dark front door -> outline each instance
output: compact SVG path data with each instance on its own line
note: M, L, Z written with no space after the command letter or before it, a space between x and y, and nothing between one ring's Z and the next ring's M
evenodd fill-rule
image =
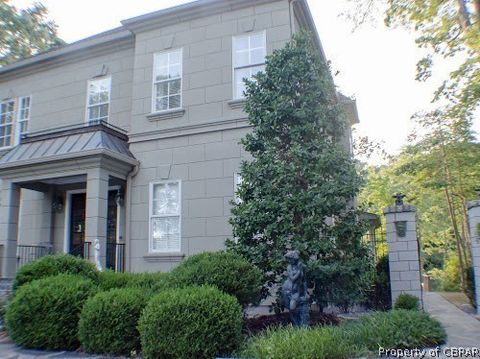
M85 192L80 194L71 194L71 211L70 216L71 220L70 231L70 254L82 257L84 257L85 229L85 220L86 200L86 196Z
M106 268L116 270L117 244L117 208L116 197L117 191L110 191L108 198L108 205L107 228Z

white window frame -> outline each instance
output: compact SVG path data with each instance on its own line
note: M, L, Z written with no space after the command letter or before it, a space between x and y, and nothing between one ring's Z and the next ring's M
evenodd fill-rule
M27 95L29 96L23 96L18 99L18 105L17 112L15 136L16 138L15 142L17 145L20 143L22 136L23 135L28 133L28 125L30 121L32 104L32 95ZM21 118L23 107L22 109L22 104L23 100L28 98L29 100L28 113L28 117L23 119ZM24 133L21 132L21 124L24 122L28 123L27 124L27 131Z
M237 190L238 192L239 187L243 181L243 178L239 172L234 172L234 179L233 177L234 185L234 202L238 204L242 202L241 198L237 195Z
M150 182L149 189L149 253L159 254L164 253L182 253L182 180L165 180L161 181ZM152 219L155 218L176 217L179 216L179 245L178 249L172 250L166 250L161 251L157 250L153 250L153 223ZM162 184L166 184L168 183L178 183L179 189L179 211L178 215L153 215L153 204L154 186Z
M11 103L13 103L13 109L11 118L11 122L8 124L0 124L0 128L4 128L8 126L9 125L11 126L10 137L10 144L5 146L0 146L0 149L6 149L10 148L14 146L16 134L15 133L16 112L16 107L17 103L15 99L6 99L8 100L0 101L0 105ZM1 107L0 110L1 112Z
M152 92L151 113L160 113L178 110L182 109L183 105L183 66L183 48L178 48L176 49L170 49L165 51L159 52L153 54L152 85ZM174 80L180 80L180 88L179 93L180 99L179 106L174 108L169 107L170 103L169 101L168 108L163 110L157 110L156 105L157 98L156 91L156 85L160 83L173 81ZM180 77L172 78L164 79L166 80L156 81L156 73L157 57L161 55L169 54L176 52L180 52L181 60L180 64L181 66L180 73ZM166 98L171 97L167 95Z
M232 92L234 100L240 100L245 98L244 94L237 94L236 91L236 84L237 86L235 74L236 70L247 69L259 66L264 66L266 62L264 58L264 62L258 63L250 64L246 66L240 66L236 67L235 65L236 57L236 53L235 49L236 49L235 43L238 39L247 37L248 38L254 35L262 34L263 38L263 43L265 51L265 57L267 54L267 47L266 30L262 31L238 35L232 37Z
M107 104L108 106L107 114L107 118L105 122L109 123L110 117L111 99L111 95L112 77L110 76L101 76L103 77L98 77L88 80L87 84L86 99L86 103L85 122L88 123L95 121L98 121L98 119L94 120L90 119L89 116L89 110L91 107L95 107L100 106ZM89 103L90 87L91 83L98 81L102 81L103 80L108 80L109 82L109 101L93 105L90 105Z

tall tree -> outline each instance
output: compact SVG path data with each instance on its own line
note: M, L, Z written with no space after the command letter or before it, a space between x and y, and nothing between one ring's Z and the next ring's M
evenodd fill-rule
M0 67L18 60L24 58L34 55L40 52L48 51L49 49L63 45L64 43L57 35L57 27L53 21L47 20L48 10L40 3L36 3L27 9L19 10L11 4L9 0L0 0Z
M239 201L233 206L231 222L236 240L228 243L229 247L243 255L262 270L268 280L265 293L279 284L286 266L284 255L288 249L298 249L304 262L316 262L315 270L332 273L332 268L345 268L345 277L336 276L330 287L344 285L341 290L356 294L365 288L350 283L362 277L365 267L367 252L360 240L362 232L361 226L356 222L356 213L350 204L360 189L361 178L357 172L354 161L342 144L346 122L337 105L336 92L328 66L321 60L308 34L296 35L283 49L277 50L267 58L266 70L247 83L245 111L254 130L242 140L242 144L252 157L251 161L244 161L241 166L242 183L238 191ZM346 293L342 299L348 300Z

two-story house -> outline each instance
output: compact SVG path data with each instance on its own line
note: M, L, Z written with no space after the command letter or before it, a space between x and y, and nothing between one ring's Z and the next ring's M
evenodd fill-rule
M0 238L1 276L11 279L18 265L50 252L65 252L93 259L96 246L104 267L132 271L167 271L185 256L203 251L223 249L225 238L232 237L229 223L230 203L234 196L240 162L248 156L238 142L249 130L247 117L243 110L243 81L264 68L265 56L284 45L295 31L305 29L314 32L319 53L324 56L306 0L201 0L122 21L121 27L0 68L0 179L1 183ZM357 121L355 102L339 95L353 122Z

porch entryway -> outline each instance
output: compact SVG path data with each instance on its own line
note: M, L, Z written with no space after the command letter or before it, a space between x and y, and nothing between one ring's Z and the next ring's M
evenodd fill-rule
M103 123L96 123L87 125L32 135L23 139L21 144L0 159L0 177L2 181L2 204L0 208L0 243L2 278L12 278L18 265L48 253L61 252L73 254L93 261L95 242L100 244L100 260L103 267L123 272L126 249L124 232L125 222L124 198L127 186L128 175L138 163L128 149L128 137L118 129ZM19 222L20 209L25 191L41 193L34 204L41 209L28 215L34 217L38 231L31 231L29 237L36 237L27 244L19 243ZM29 258L22 258L25 254Z

